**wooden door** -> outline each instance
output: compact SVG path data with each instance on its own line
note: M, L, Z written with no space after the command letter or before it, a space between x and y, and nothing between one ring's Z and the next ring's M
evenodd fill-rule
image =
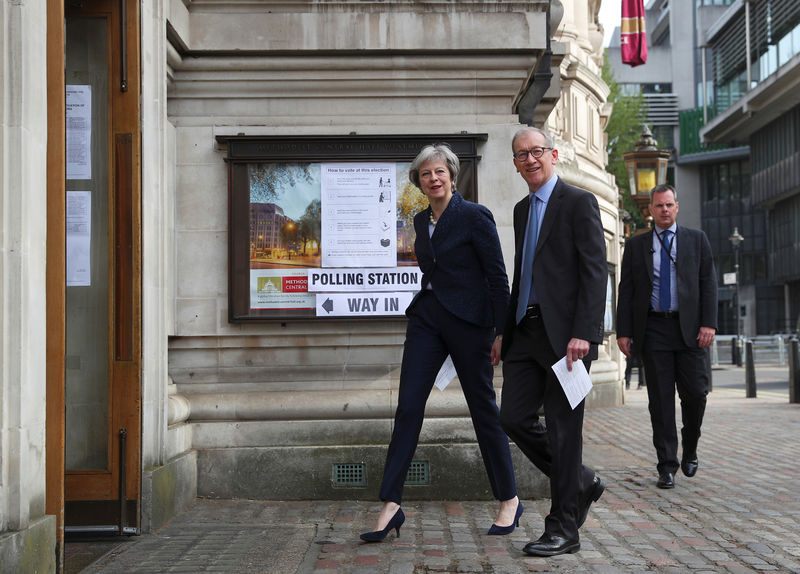
M139 4L134 0L87 0L65 5L65 178L66 264L64 386L65 529L136 533L139 523L141 464L141 286L139 84Z

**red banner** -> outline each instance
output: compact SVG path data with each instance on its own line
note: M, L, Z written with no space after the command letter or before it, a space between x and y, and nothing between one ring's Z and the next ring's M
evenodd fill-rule
M647 50L645 20L645 12L643 0L621 0L621 22L620 37L622 62L633 67L646 63L647 58Z

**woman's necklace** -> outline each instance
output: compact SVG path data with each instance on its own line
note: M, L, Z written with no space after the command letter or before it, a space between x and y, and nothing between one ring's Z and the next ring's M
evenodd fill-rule
M437 219L434 215L433 205L429 203L430 209L429 218L431 225L436 226L438 219L441 219L441 213ZM450 198L449 196L445 202L443 202L444 206L442 210L442 214L445 210L449 204ZM440 205L441 202L437 202L437 205Z

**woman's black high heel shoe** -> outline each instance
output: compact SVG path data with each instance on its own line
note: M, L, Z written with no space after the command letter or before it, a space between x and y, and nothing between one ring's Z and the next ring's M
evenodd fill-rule
M493 523L488 532L488 535L504 535L512 533L519 524L519 520L524 511L524 507L520 501L516 510L514 521L511 525L507 526L498 526Z
M364 533L360 534L361 539L367 542L379 542L385 539L388 533L394 528L399 538L399 531L405 520L405 515L400 507L396 512L392 517L387 525L383 530Z

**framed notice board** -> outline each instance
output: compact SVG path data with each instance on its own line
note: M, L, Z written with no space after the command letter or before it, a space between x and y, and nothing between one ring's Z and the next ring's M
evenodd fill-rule
M414 256L413 215L428 206L426 197L407 179L410 163L425 144L446 142L462 162L455 188L468 200L478 201L477 147L488 135L463 133L453 135L245 136L217 136L217 142L227 146L229 209L229 322L333 318L363 319L402 316L420 284L421 275Z

